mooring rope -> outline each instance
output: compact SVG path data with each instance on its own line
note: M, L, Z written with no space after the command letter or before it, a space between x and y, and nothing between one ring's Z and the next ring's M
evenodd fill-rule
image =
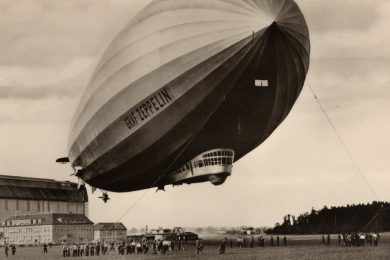
M361 178L365 183L369 189L375 199L379 199L379 197L377 193L374 188L368 180L356 161L355 161L353 156L349 148L343 139L332 120L329 114L326 110L319 97L314 90L311 85L309 85L309 89L310 89L314 99L318 105L325 118L329 124L333 131L339 143L342 147L351 163L354 169L355 174Z

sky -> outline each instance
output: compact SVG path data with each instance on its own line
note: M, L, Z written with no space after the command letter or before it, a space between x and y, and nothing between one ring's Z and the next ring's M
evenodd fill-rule
M96 198L100 194L90 194L89 210L92 221L121 221L129 227L157 226L237 226L242 225L271 226L288 214L297 214L327 205L341 205L379 200L390 200L390 139L388 135L390 131L390 32L390 0L298 0L299 4L309 24L312 48L310 69L303 92L290 115L267 141L234 165L233 174L223 186L215 187L208 183L167 189L165 193L149 190L123 194L111 194L112 200L106 205ZM148 1L142 0L85 0L81 1L23 0L0 0L0 174L39 177L76 181L71 175L71 168L55 164L55 159L65 155L71 119L81 96L101 55L112 39ZM316 93L326 114L314 98L310 88Z

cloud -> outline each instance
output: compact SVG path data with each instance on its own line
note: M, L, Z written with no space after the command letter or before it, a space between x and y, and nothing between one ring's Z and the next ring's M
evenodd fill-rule
M370 0L345 0L341 1L337 0L324 4L324 0L309 0L311 1L302 0L298 1L306 17L307 17L312 30L321 33L332 31L366 31L371 29L377 23L380 18L380 9L389 1L385 0L375 0L377 1Z
M79 58L62 67L54 67L50 68L44 67L40 67L32 68L20 66L8 67L4 66L0 68L0 100L9 100L16 103L25 100L42 100L55 98L60 99L78 99L85 87L87 83L94 66L95 62L90 59Z
M69 79L77 77L85 72L89 73L92 71L95 64L96 63L94 59L85 57L78 57L65 64L58 64L57 66L45 67L35 66L37 67L30 67L21 65L17 66L0 66L0 87L3 86L14 85L17 87L33 87L45 85L57 85L61 82Z
M390 3L386 0L361 0L333 1L326 3L321 0L313 0L309 1L299 1L304 14L307 19L311 33L312 47L312 57L317 58L337 58L335 59L350 58L377 59L390 58L390 51L388 47L390 44L390 35L388 32L388 17L390 17Z
M0 30L2 34L2 41L0 41L0 99L34 99L57 98L61 97L68 98L80 95L101 54L120 29L131 19L132 15L145 5L144 1L128 1L108 0L96 1L92 0L78 1L61 1L30 0L10 1L0 0Z
M142 5L142 1L85 0L81 1L57 1L35 0L22 0L20 1L0 1L0 31L2 32L0 65L15 66L22 64L26 66L45 66L49 67L67 63L75 57L84 56L98 56L122 27Z
M318 93L321 98L326 104L328 108L336 110L359 106L364 103L374 103L383 101L387 101L390 96L390 78L388 73L390 66L390 59L386 60L346 59L322 59L313 61L307 83L311 85Z
M75 98L55 98L53 97L44 99L38 98L32 100L30 96L29 99L20 99L16 101L13 99L3 99L0 103L0 125L8 125L18 127L23 124L36 125L55 125L67 123L70 123L71 119L79 99ZM66 127L62 130L67 131ZM14 135L10 134L11 138Z
M74 89L67 87L37 87L33 88L29 87L22 87L10 86L8 87L0 87L0 99L34 99L32 100L39 99L44 99L52 97L63 98L75 97L78 93Z

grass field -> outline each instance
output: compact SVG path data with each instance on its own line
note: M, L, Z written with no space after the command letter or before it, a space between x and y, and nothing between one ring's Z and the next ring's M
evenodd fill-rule
M264 248L244 249L233 248L233 249L228 248L225 255L218 255L218 251L216 246L207 246L202 254L197 256L194 251L194 247L188 247L186 251L170 253L167 255L139 255L119 256L114 254L96 257L89 257L67 258L65 259L90 259L103 260L120 259L139 260L143 259L148 260L159 259L166 260L170 259L174 260L185 259L204 259L208 260L215 259L235 259L242 260L246 259L273 260L318 260L390 260L390 244L385 243L376 248L343 248L332 246L328 247L324 246L297 246L273 248L268 247ZM54 247L49 249L49 255L42 255L42 248L17 248L17 252L15 256L9 256L8 259L23 260L57 260L62 258L59 247ZM1 251L0 259L5 259L5 255Z

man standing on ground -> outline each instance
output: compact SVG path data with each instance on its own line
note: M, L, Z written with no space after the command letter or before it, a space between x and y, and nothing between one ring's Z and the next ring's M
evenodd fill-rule
M5 256L8 257L8 254L9 248L7 244L5 244Z
M195 243L196 251L196 255L199 255L200 253L200 248L201 246L200 239L198 238Z
M227 238L223 239L219 248L219 254L225 254L226 250L226 243L227 239L225 239Z

